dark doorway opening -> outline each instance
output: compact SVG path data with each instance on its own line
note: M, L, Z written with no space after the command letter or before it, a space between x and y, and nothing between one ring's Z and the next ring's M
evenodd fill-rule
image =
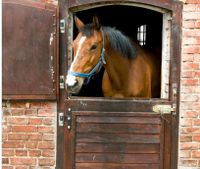
M77 16L85 23L91 23L92 19L95 14L99 18L101 25L114 27L119 30L132 39L137 42L143 47L156 53L157 56L159 56L157 59L160 66L158 71L161 72L162 44L162 32L163 16L161 13L147 9L138 7L121 5L109 5L111 6L106 6L95 8L85 10L73 13ZM89 84L83 86L78 96L93 97L103 97L102 89L101 88L102 78L104 70L102 69L100 72L92 78ZM77 30L74 25L73 36L75 38L77 34ZM161 86L158 89L158 94L156 94L156 98L160 98L160 94ZM157 80L161 81L160 79Z

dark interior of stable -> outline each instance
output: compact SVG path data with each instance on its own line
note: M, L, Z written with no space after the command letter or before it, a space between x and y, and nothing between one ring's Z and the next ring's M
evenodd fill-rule
M109 6L106 6L80 11L73 14L77 16L85 23L91 23L94 15L98 17L101 25L114 27L123 32L128 36L133 39L137 41L138 31L141 25L146 25L146 33L145 44L143 44L143 47L147 48L153 51L159 53L158 62L161 66L162 32L162 14L148 9L137 7L121 5L113 5ZM89 84L83 86L78 96L93 97L103 97L103 93L101 89L102 78L104 69L103 69L90 80ZM75 38L77 34L77 30L74 25L73 36ZM156 94L156 98L160 98L160 86L158 89L158 94ZM161 72L161 68L157 71Z

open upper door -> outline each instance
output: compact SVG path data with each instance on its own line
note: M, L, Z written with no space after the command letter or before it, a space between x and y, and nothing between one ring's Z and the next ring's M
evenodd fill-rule
M57 51L58 43L58 28L57 23L58 13L57 6L39 2L22 0L3 0L3 51L2 58L3 62L2 71L3 79L2 77L3 99L56 99L58 92L57 82L58 74L58 49Z

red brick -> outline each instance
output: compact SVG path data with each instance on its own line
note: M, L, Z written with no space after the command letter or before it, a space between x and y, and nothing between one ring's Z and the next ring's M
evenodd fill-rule
M17 158L18 157L14 158L11 158L10 160L12 165L36 165L36 159L32 158L21 158L23 157Z
M7 116L11 115L11 111L10 108L3 107L2 109L3 113L3 116Z
M37 114L37 109L27 109L26 111L25 109L25 114L29 116L36 116Z
M199 148L199 143L195 142L184 142L186 143L181 143L180 145L180 149L183 150L194 150Z
M27 151L25 150L16 150L15 153L16 156L27 156Z
M196 20L194 19L199 20L200 20L200 12L183 12L183 18L186 20Z
M194 62L200 62L200 54L196 54L194 55L193 53L194 58Z
M197 37L185 37L187 38L183 38L183 40L182 40L184 45L198 45L200 42L199 43L199 38Z
M55 148L55 144L52 142L45 141L43 142L39 142L38 147L40 149L54 149Z
M41 141L42 139L42 134L30 134L28 135L29 139L29 140L33 140L38 141L36 140Z
M25 118L11 117L9 118L8 119L8 124L28 124L28 120L29 119Z
M43 150L42 152L42 156L47 157L54 157L55 155L55 151L53 150Z
M181 130L181 134L187 134L200 133L200 128L196 127L197 128L193 127L181 127L180 132ZM182 125L182 124L181 123L181 125Z
M2 151L2 156L14 156L14 150L4 149Z
M186 127L191 126L192 126L192 119L190 119L182 118L181 120L180 118L180 123L182 127L184 126L188 126Z
M182 85L181 88L181 92L184 93L193 93L195 90L193 87L189 86ZM184 79L185 79L185 78L184 77ZM195 87L196 87L196 86L195 85Z
M181 134L180 137L180 142L191 142L192 140L192 136L187 134L188 135L185 135Z
M29 167L27 166L19 166L15 167L15 169L29 169Z
M48 110L48 108L56 110L56 103L54 102L41 102L41 107L43 108L47 108Z
M38 142L26 142L26 147L29 148L33 149L37 148L38 144Z
M42 123L42 118L30 118L29 120L29 124L34 125L41 125Z
M54 117L55 115L55 110L51 109L39 109L38 112L38 116L45 117Z
M8 134L8 139L11 140L28 140L28 135L26 134Z
M38 126L38 132L43 133L54 133L55 131L54 127Z
M2 164L9 164L9 158L2 158Z
M196 126L200 126L200 119L194 119L193 121L193 125Z
M200 28L200 21L196 21L195 24L195 28Z
M24 126L20 125L22 126L13 126L12 129L13 132L37 132L37 127L35 126Z
M194 141L195 141L199 142L200 140L200 134L196 135L194 135L192 139Z
M52 141L56 139L55 136L56 135L50 134L44 134L43 136L43 140L46 141Z
M191 11L191 12L200 11L200 4L186 4L188 5L184 5L184 11L188 12Z
M181 76L185 78L194 78L195 76L195 72L193 70L189 70L187 71L183 71L181 72Z
M8 137L7 138L7 133L2 133L2 141L6 141Z
M182 61L185 62L193 62L194 60L194 54L183 54Z
M46 118L43 120L43 124L46 125L51 125L55 123L54 119L52 118Z
M200 75L200 71L195 71L194 73L194 77L198 77L199 79Z
M188 20L184 20L183 23L183 28L194 28L195 26L195 21Z
M13 166L2 166L2 169L13 169Z
M193 167L197 166L198 162L198 160L193 159L195 160L191 159L184 159L186 160L181 159L180 162L181 167L182 166Z
M24 115L25 113L25 109L23 108L14 108L16 109L11 109L11 114L14 116Z
M8 142L3 142L2 147L5 148L23 148L24 147L24 143L22 142L18 142L14 141L16 142L6 141Z
M190 158L191 156L191 151L189 150L181 150L179 156L179 157L184 158Z
M198 85L199 83L199 79L189 78L185 79L182 79L181 83L182 81L182 85Z
M186 118L197 118L198 116L198 112L194 111L185 111L187 112L182 112L181 115L181 117Z
M55 160L50 158L42 158L44 159L39 159L39 165L42 166L53 166L55 164Z
M193 150L192 153L192 157L196 158L200 158L200 151L196 150L198 151Z
M188 93L186 94L182 94L181 97L181 101L193 101L194 102L199 100L199 95L195 94Z
M31 150L28 152L29 156L33 157L37 157L41 156L41 151L39 150Z
M10 104L11 107L14 108L25 108L25 104L27 104L23 101L11 101Z
M200 31L197 29L183 29L183 37L193 37L200 36ZM184 46L184 48L189 47L191 46ZM184 50L184 49L183 48L183 50Z

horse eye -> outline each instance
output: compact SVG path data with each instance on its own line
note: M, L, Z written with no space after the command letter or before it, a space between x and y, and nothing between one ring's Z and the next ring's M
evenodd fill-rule
M97 48L97 45L92 45L90 49L91 50L93 50Z

